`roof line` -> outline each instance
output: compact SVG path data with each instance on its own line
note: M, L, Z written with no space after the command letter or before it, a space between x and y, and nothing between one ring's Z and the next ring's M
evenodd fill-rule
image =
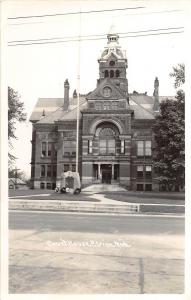
M143 109L149 113L153 116L154 116L154 112L153 114L152 112L148 110L144 107L131 98L131 97L130 95L131 100Z
M73 111L77 108L77 104L74 109L73 107L73 109L69 111L65 111L65 112L62 118L63 118L66 113L69 113ZM79 103L79 107L82 106L86 101L87 103L86 97L85 99L84 97L85 101L81 103ZM59 121L63 119L61 119L56 120ZM54 120L54 122L55 122L55 121Z

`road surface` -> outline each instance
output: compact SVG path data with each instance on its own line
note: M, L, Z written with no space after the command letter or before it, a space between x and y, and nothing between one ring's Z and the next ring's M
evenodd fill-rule
M184 218L176 216L138 216L130 215L122 216L47 212L41 212L11 211L9 219L10 237L10 293L37 293L58 294L63 293L78 294L87 293L91 294L100 293L118 293L127 294L133 293L137 294L150 293L183 293L184 283Z

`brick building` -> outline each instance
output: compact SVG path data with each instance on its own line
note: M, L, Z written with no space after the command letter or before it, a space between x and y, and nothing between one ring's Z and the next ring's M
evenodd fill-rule
M152 166L152 132L151 128L159 108L159 94L158 92L159 82L157 78L155 79L153 96L148 96L146 93L142 94L135 92L129 93L128 88L127 71L128 65L126 57L119 44L119 36L111 29L107 36L107 44L98 60L99 68L99 77L96 88L91 92L86 95L80 95L79 144L79 172L81 177L82 185L88 185L94 183L105 183L109 184L116 183L123 185L132 190L144 190L149 191L157 188L157 184L155 184ZM69 83L67 79L64 84L64 98L39 98L30 119L33 125L32 140L31 183L34 188L54 188L60 180L62 172L70 170L75 171L76 155L76 133L77 111L77 94L74 90L73 97L69 98Z

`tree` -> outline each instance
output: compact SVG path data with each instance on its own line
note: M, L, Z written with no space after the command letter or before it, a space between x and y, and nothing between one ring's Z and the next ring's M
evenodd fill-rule
M185 169L185 154L184 149L185 145L185 137L184 106L185 96L183 90L177 90L176 95L174 100L167 99L160 104L160 114L156 117L156 121L153 127L155 145L153 151L154 167L156 178L163 189L171 191L173 188L177 191L184 187ZM178 66L173 68L174 72L169 75L175 78L175 88L179 87L185 82L184 75L184 65L179 64Z
M20 97L18 93L13 89L10 87L8 87L8 134L9 148L13 149L12 140L17 138L15 134L17 121L18 122L22 122L26 121L26 114L24 111L24 103L20 101ZM10 153L10 150L8 154L9 158L9 168L11 168L16 158L13 154Z

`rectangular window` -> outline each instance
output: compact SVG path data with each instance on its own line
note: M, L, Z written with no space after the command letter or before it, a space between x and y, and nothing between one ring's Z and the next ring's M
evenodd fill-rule
M45 177L45 165L41 165L41 177Z
M76 165L74 164L72 164L72 172L75 172L76 170Z
M137 141L137 156L144 156L144 141Z
M47 177L51 177L51 165L47 165Z
M152 191L152 184L145 184L145 191Z
M56 178L57 176L57 165L53 165L53 177Z
M151 141L145 141L145 156L151 156Z
M137 141L137 156L151 156L151 141Z
M125 152L125 141L123 140L121 140L121 154L124 154Z
M143 178L143 166L137 166L137 178Z
M48 142L48 157L51 157L52 153L52 143L50 142Z
M43 182L40 183L40 188L43 189L45 188L45 183Z
M150 179L152 176L152 167L150 166L146 166L145 169L145 174L146 178Z
M76 142L74 141L64 141L64 146L63 144L64 150L64 156L68 156L72 155L75 156L76 154Z
M88 153L91 154L92 152L92 140L89 140L88 143Z
M64 172L65 172L69 171L69 164L64 164Z
M95 102L95 106L96 110L102 110L102 106L101 102Z
M46 185L47 189L52 189L52 184L51 183L47 183Z
M46 157L46 142L42 142L42 149L41 147L42 151L41 149L42 152L41 153L42 157Z

